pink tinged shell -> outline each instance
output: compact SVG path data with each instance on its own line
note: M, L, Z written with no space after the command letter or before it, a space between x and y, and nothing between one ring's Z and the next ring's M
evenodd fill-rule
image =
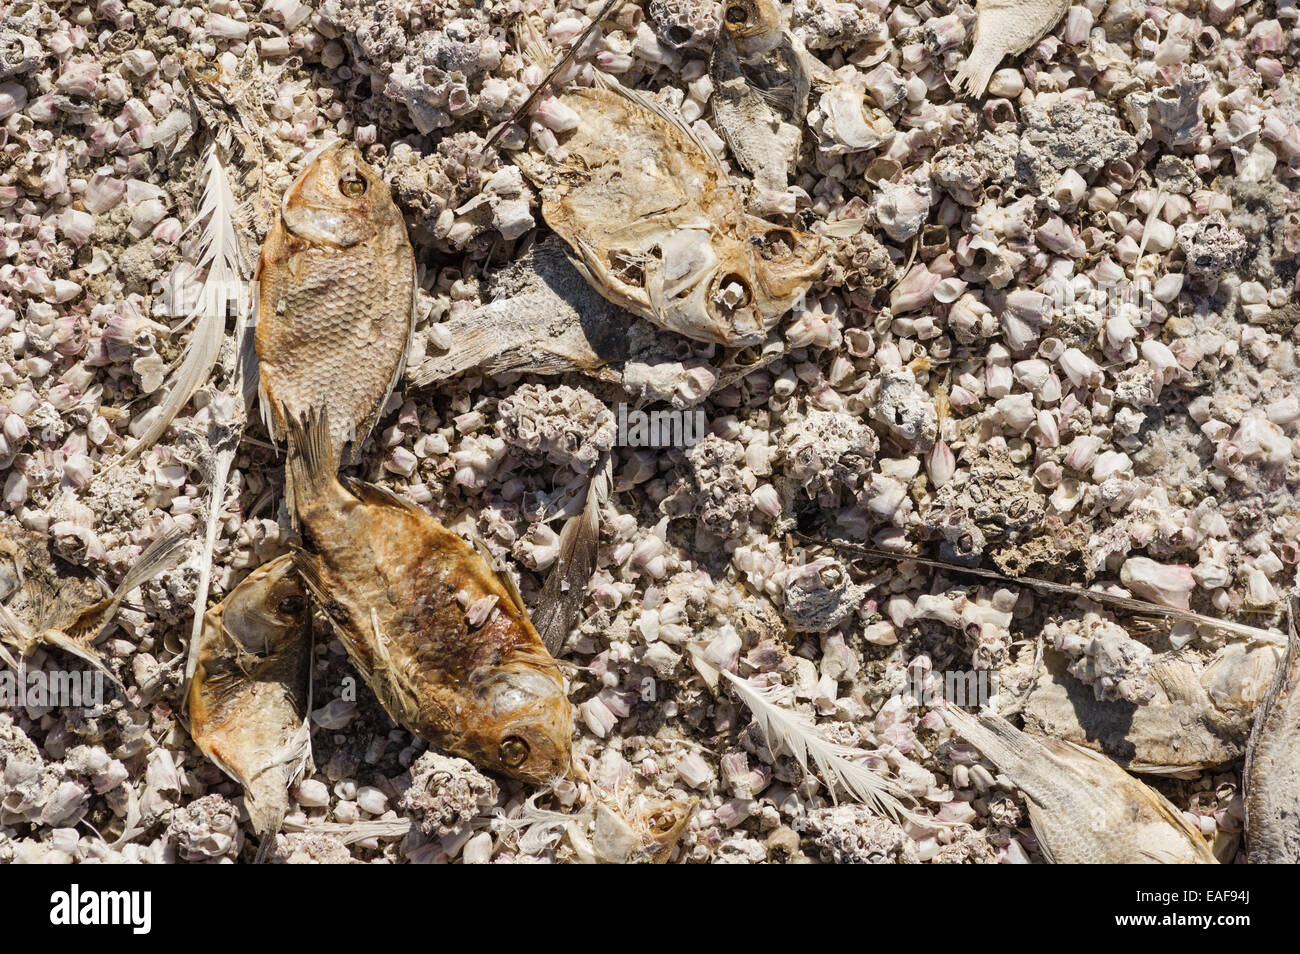
M1093 463L1092 476L1094 482L1099 483L1113 476L1132 471L1132 461L1126 453L1108 450L1099 454Z
M24 108L28 98L26 89L20 84L9 82L0 84L0 120L5 119Z
M934 291L941 280L940 276L930 272L924 265L918 264L912 267L891 293L890 303L891 311L896 315L921 309L933 299Z
M209 37L237 40L246 40L249 34L249 24L217 13L210 13L207 18L206 32Z
M555 133L562 133L572 131L580 125L581 119L578 113L559 99L555 97L545 97L536 109L535 117L544 127Z
M1075 387L1085 387L1092 388L1101 384L1104 377L1101 367L1078 348L1071 347L1066 349L1061 355L1058 361L1061 370Z
M127 190L126 183L121 180L102 173L96 173L88 183L83 198L83 204L88 211L95 213L105 212L115 207L125 195Z
M1037 420L1032 395L1023 392L1005 396L996 401L994 407L999 421L1005 429L1022 436Z
M1038 442L1039 446L1050 449L1060 446L1059 429L1056 416L1052 411L1044 409L1038 412L1037 416L1038 436Z
M955 455L945 441L939 439L926 454L926 465L927 473L931 482L936 488L941 487L950 481L956 470L956 462Z
M1064 26L1061 33L1061 38L1064 43L1071 46L1077 46L1087 42L1094 20L1093 14L1087 7L1080 5L1073 5L1067 11Z
M68 207L59 215L58 224L59 229L65 238L75 247L79 247L85 244L93 235L96 223L94 215L87 212Z
M1074 439L1067 449L1064 462L1071 469L1082 472L1090 469L1103 443L1102 439L1093 435L1080 435Z
M1167 606L1179 609L1188 609L1190 595L1196 584L1191 568L1184 564L1174 565L1161 564L1147 557L1129 557L1121 569L1120 577L1123 585L1139 596Z
M765 483L756 488L751 495L758 510L769 517L778 517L782 511L782 504L778 493L772 485Z

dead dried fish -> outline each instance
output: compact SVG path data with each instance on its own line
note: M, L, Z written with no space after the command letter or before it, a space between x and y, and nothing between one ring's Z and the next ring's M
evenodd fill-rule
M558 239L548 236L492 278L489 303L447 320L451 349L427 359L409 377L419 388L473 369L492 374L511 372L557 375L576 371L622 388L634 402L667 402L679 407L692 405L781 357L789 349L780 333L773 333L762 346L727 349L715 354L710 347L697 345L625 312L596 292L569 259L566 246Z
M538 600L537 629L549 653L554 654L558 652L580 609L590 580L595 570L600 521L600 508L608 498L612 487L612 458L607 452L594 470L586 490L586 498L582 512L568 519L560 535L559 555Z
M971 52L957 71L950 85L959 95L982 96L994 71L1005 57L1019 55L1031 47L1056 26L1070 5L1070 0L978 0L976 7L977 19Z
M1247 747L1243 776L1245 787L1246 846L1249 863L1300 864L1300 690L1300 636L1297 632L1297 619L1300 615L1300 599L1293 598L1289 605L1289 640L1287 652L1261 704Z
M601 801L595 805L593 830L590 846L592 860L612 864L667 864L699 800L693 797L683 801L670 801L641 795L634 799L632 804L626 808Z
M115 616L127 594L176 563L186 541L185 533L175 532L158 538L143 552L111 594L103 597L103 586L83 572L65 569L50 548L51 540L39 534L10 527L0 539L0 589L9 591L0 607L0 638L26 656L42 643L62 649L99 669L121 690L122 686L93 644Z
M1123 701L1097 701L1092 690L1067 673L1064 659L1056 653L1048 653L1044 670L1027 697L1023 710L1026 724L1041 734L1073 742L1108 754L1131 771L1167 775L1188 775L1241 757L1257 707L1277 667L1280 650L1270 643L1255 645L1231 643L1204 664L1191 652L1158 653L1152 666L1151 679L1156 695L1142 706Z
M336 142L325 147L294 182L284 197L280 218L271 229L261 253L257 277L259 288L255 341L260 367L259 392L268 427L275 438L282 439L288 419L314 407L328 407L334 458L349 444L349 460L354 459L379 417L403 369L414 320L415 262L403 219L378 171L366 163L354 145ZM293 514L293 480L286 474L286 497Z
M198 650L198 665L187 695L192 738L207 757L244 788L246 806L252 826L268 849L289 808L288 788L304 769L311 755L308 716L310 706L311 612L305 589L293 566L292 557L287 555L252 571L223 602L206 613Z
M1054 863L1218 863L1203 837L1164 796L1134 778L1109 759L1072 743L1024 734L998 715L976 716L953 707L941 710L951 726L993 762L1027 797L1031 825L1045 858Z
M773 0L732 0L724 6L722 27L710 58L709 71L715 87L710 102L716 123L738 164L752 175L758 191L784 192L799 149L812 79L812 63L820 66L783 27L778 6Z
M578 117L575 127L560 134L563 153L533 145L513 157L528 178L542 190L542 212L550 227L565 240L582 275L609 300L664 328L695 339L735 346L760 344L777 321L802 297L827 258L818 237L775 225L745 213L741 195L727 177L721 163L679 116L647 97L606 79L600 87L563 90L556 97ZM549 56L535 36L528 44L533 58L541 62Z
M521 605L472 547L416 506L380 487L353 481L350 492L338 482L326 411L290 420L290 464L297 487L298 516L309 551L296 553L296 563L315 599L323 606L353 662L394 720L445 751L468 758L483 767L533 782L544 782L571 769L572 712L561 675Z

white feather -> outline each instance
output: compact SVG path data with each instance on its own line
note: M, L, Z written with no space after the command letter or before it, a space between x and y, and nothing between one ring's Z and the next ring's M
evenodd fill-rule
M830 740L821 734L812 719L784 705L786 692L781 688L762 688L723 669L722 674L728 679L763 731L769 748L776 754L786 754L794 758L805 772L811 771L810 761L834 796L837 789L881 815L890 817L899 822L909 821L931 827L937 824L936 819L909 811L902 802L913 800L895 781L876 772L855 759L863 752Z
M216 362L225 333L226 318L232 302L241 321L247 315L245 279L234 216L237 206L218 147L213 143L208 147L204 161L204 186L201 207L186 231L204 222L204 230L198 244L198 268L208 270L194 310L181 324L195 321L180 364L174 373L156 419L130 450L111 464L102 474L137 456L154 444L193 395L208 379Z
M247 408L256 390L258 374L252 344L250 310L234 214L236 203L217 147L210 144L205 162L206 178L203 204L196 222L207 216L207 225L200 243L200 263L210 267L200 303L200 317L167 404L173 416L189 399L189 394L210 376L220 350L230 301L235 303L233 366L228 368L231 391L236 401L231 420L213 419L209 435L210 459L204 542L194 564L198 571L192 627L186 669L187 687L197 668L197 654L211 581L212 559L231 468L247 422ZM165 410L157 428L152 428L146 437L160 435L168 418ZM172 401L184 391L184 399Z

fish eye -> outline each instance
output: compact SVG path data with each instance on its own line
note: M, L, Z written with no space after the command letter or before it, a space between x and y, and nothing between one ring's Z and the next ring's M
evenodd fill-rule
M306 607L306 602L303 597L296 595L291 595L281 600L277 607L278 612L284 615L295 616L303 612Z
M744 25L750 18L750 11L744 4L736 3L729 6L726 11L725 16L727 22L734 25Z
M193 72L196 77L203 80L213 80L217 78L219 74L219 67L215 62L207 60L203 60L193 67Z
M517 768L525 762L529 755L530 750L527 742L516 736L511 736L502 741L499 748L499 756L502 763L509 768Z
M339 181L339 188L343 195L354 198L364 195L368 187L366 179L355 169L346 170Z
M788 259L793 255L798 245L797 240L793 232L783 229L774 229L769 231L756 242L760 249L760 254L766 259Z
M725 311L732 313L749 305L753 298L749 284L740 274L730 273L723 277L718 283L716 292L714 296L715 301L723 307Z

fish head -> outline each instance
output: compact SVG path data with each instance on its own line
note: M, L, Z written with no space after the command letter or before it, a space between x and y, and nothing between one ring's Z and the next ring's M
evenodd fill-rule
M566 774L571 770L572 709L565 693L562 677L552 662L540 667L524 661L480 670L472 677L471 688L477 707L477 718L469 720L464 744L475 753L474 760L504 774L539 785Z
M779 8L775 0L726 0L723 5L723 28L727 36L735 40L751 40L761 37L778 38L781 24Z
M305 629L310 625L310 606L305 587L297 573L290 558L284 557L258 568L236 587L221 608L221 624L227 634L247 653L262 658L302 639Z
M749 221L749 246L754 263L753 267L761 298L769 312L773 314L772 323L792 307L806 292L810 284L824 271L827 259L827 247L818 235L789 228L751 217Z
M770 329L792 308L825 264L826 256L818 236L780 227L754 219L739 237L703 225L683 226L646 236L637 248L624 247L587 251L580 267L597 286L612 291L615 302L648 315L659 326L693 339L736 348L763 344Z
M229 104L231 91L232 79L230 72L219 58L209 59L191 50L183 55L183 66L190 89L198 96L207 101L224 106Z
M374 236L381 229L399 218L389 190L376 169L365 162L355 145L338 140L325 147L292 184L283 199L282 218L285 228L292 235L310 242L342 248L352 247Z

